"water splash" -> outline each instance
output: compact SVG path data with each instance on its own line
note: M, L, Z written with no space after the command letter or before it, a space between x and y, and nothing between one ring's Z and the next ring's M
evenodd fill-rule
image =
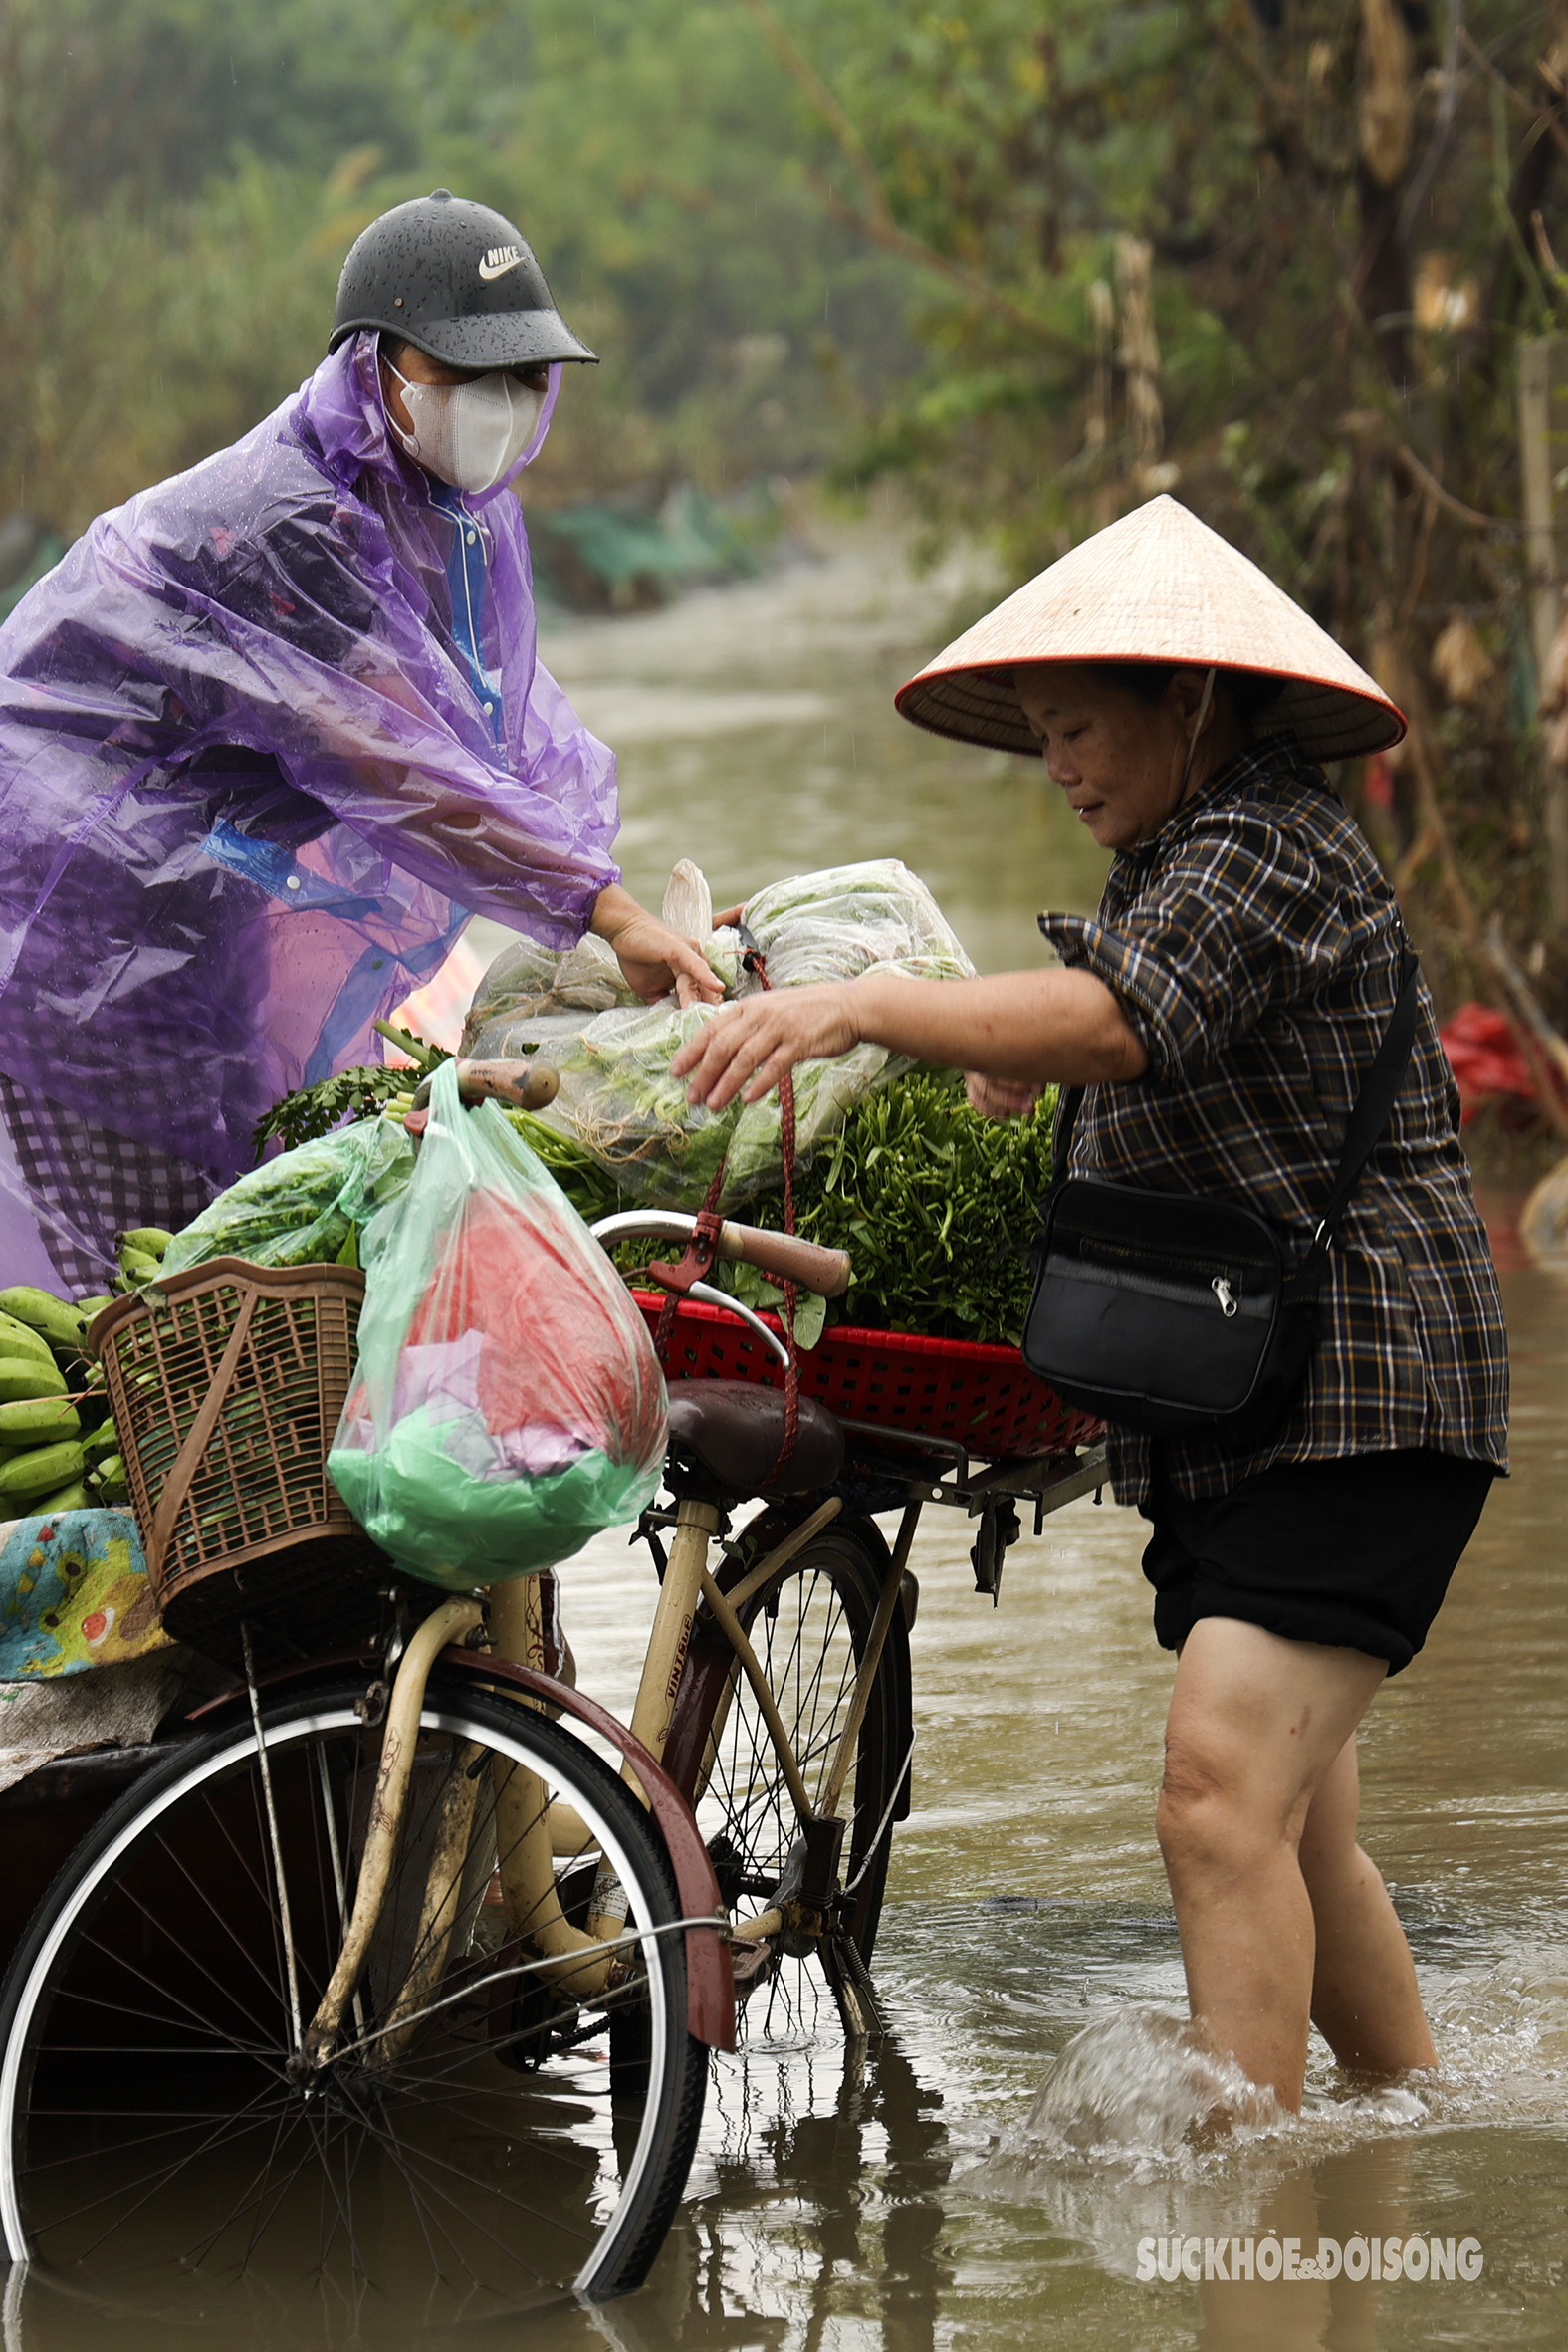
M1188 2019L1150 2005L1120 2009L1092 2023L1073 2038L1051 2065L1021 2131L1022 2144L1036 2156L1092 2157L1102 2162L1175 2154L1231 2130L1273 2131L1292 2121L1271 2091L1250 2081L1232 2057L1216 2055L1201 2046Z
M1153 2005L1118 2007L1079 2032L1051 2063L1026 2118L1000 2133L984 2163L966 2178L974 2187L1013 2193L1026 2183L1121 2168L1134 2178L1233 2170L1241 2153L1268 2145L1288 2147L1296 2157L1419 2126L1429 2120L1429 2102L1405 2084L1357 2088L1341 2079L1336 2092L1309 2087L1298 2115L1284 2108L1270 2089L1252 2082L1233 2058L1205 2048L1188 2017Z
M1271 2090L1252 2083L1234 2059L1204 2049L1187 2016L1164 2008L1138 2005L1117 2008L1078 2033L1053 2061L1025 2118L1001 2132L983 2162L962 2176L963 2191L985 2201L1028 2205L1111 2275L1134 2276L1137 2244L1146 2237L1208 2236L1279 2226L1277 2199L1295 2194L1325 2158L1392 2143L1429 2119L1427 2102L1404 2084L1360 2089L1340 2077L1335 2092L1310 2088L1299 2116L1283 2108Z

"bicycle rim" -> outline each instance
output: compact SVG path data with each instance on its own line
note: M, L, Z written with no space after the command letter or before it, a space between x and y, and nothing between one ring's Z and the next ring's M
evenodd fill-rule
M0 1999L0 2205L9 2252L99 2294L177 2294L180 2279L261 2287L272 2302L322 2298L353 2322L366 2306L413 2327L528 2308L571 2290L603 2296L641 2281L677 2205L701 2121L707 2055L686 2033L683 1937L644 1934L626 1983L579 2005L507 1928L496 1903L496 1772L526 1770L584 1820L626 1896L630 1929L664 1928L679 1915L667 1861L643 1811L600 1761L538 1711L433 1681L423 1715L398 1862L336 2061L303 2086L287 2072L298 2038L272 1841L277 1827L300 2008L308 2025L338 1951L369 1810L379 1746L344 1689L300 1698L263 1716L271 1810L250 1726L226 1728L154 1770L82 1842L33 1922ZM566 1916L583 1916L597 1860L556 1867ZM428 1890L442 1879L450 1936L432 1979ZM462 1841L431 1868L453 1802L473 1807ZM385 2031L412 1983L422 1987L407 2038ZM638 2052L634 2069L608 2062L617 2029Z
M815 1805L831 1769L888 1563L887 1549L874 1526L869 1524L817 1536L747 1604L743 1619ZM698 1661L689 1689L709 1717L697 1815L732 1915L739 1920L768 1908L787 1868L798 1829L785 1778L749 1683L737 1668L724 1679ZM870 1961L880 1916L893 1824L907 1761L910 1706L907 1631L897 1611L876 1673L839 1808L847 1826L840 1861L839 1925L865 1961ZM837 2004L828 1997L820 1953L780 1952L743 1999L740 2033L748 2046L807 2047L830 2030Z

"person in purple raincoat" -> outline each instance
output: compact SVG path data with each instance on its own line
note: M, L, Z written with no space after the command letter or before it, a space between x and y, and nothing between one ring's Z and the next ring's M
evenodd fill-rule
M610 852L619 825L613 754L588 734L538 657L528 541L511 484L543 443L564 363L594 358L563 324L529 246L504 216L440 191L387 212L358 239L344 266L328 356L301 388L240 442L100 518L0 629L0 1282L37 1282L81 1295L107 1287L121 1227L186 1221L251 1161L255 1121L282 1093L381 1056L373 1025L433 972L476 911L564 950L590 929L609 941L639 995L719 996L703 957L628 896Z

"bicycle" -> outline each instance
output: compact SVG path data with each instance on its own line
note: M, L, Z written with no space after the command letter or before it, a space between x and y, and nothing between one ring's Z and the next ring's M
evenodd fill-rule
M894 1824L908 1806L912 1751L907 1562L922 1508L933 1499L977 1512L995 1570L1014 1497L1053 1509L1104 1476L1098 1462L1039 1460L970 1475L967 1454L842 1421L802 1396L793 1452L781 1468L786 1406L781 1389L696 1379L671 1384L670 1506L644 1515L661 1590L629 1729L558 1676L541 1579L454 1599L388 1579L380 1634L350 1653L257 1674L195 1714L73 1852L16 1953L0 2001L0 2218L10 2255L113 2289L131 2277L265 2273L275 2291L395 2296L427 2326L444 2317L623 2292L645 2277L682 2195L702 2121L709 2048L735 2046L735 2000L774 1999L786 1973L821 1968L853 2044L881 2027L870 1972ZM847 1266L790 1238L726 1224L715 1246L821 1291L843 1288ZM652 1211L606 1221L601 1239L692 1233L697 1220ZM788 1359L776 1331L723 1294L686 1284L749 1325L757 1345ZM765 1510L732 1540L731 1514L755 1497ZM577 1734L592 1732L622 1759L619 1776ZM902 1520L890 1548L872 1514L898 1507ZM201 1415L220 1437L231 1405L207 1398ZM222 1260L167 1287L218 1281Z

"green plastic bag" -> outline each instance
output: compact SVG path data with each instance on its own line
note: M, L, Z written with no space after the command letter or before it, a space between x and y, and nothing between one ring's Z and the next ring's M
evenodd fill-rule
M358 1331L359 1361L329 1460L329 1471L353 1516L402 1567L432 1583L463 1590L560 1563L606 1527L634 1520L656 1492L668 1439L664 1382L641 1314L570 1203L492 1101L468 1111L459 1100L455 1063L445 1062L432 1079L431 1115L410 1183L362 1236L367 1294Z
M232 1256L258 1265L291 1266L341 1261L355 1235L401 1192L413 1172L414 1148L400 1121L385 1116L336 1129L263 1163L236 1181L173 1240L160 1266L164 1278L217 1257Z

